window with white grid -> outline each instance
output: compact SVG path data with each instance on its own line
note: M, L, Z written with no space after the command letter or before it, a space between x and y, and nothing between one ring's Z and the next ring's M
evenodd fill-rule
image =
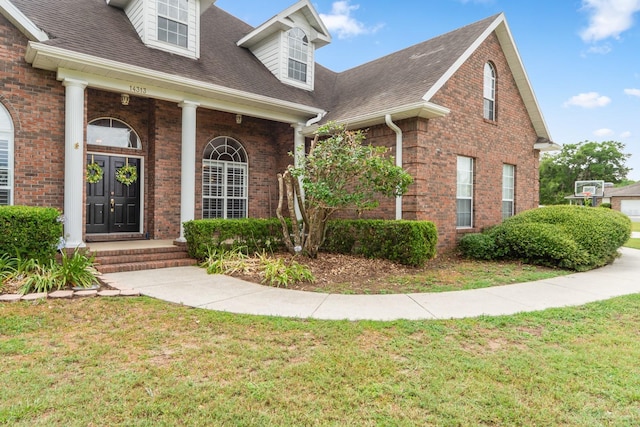
M504 164L503 167L502 201L502 218L505 219L510 217L514 215L515 186L515 165Z
M0 103L0 205L11 205L13 202L13 140L14 133L12 120L7 110Z
M293 28L288 33L289 52L288 67L288 77L303 82L307 82L307 77L308 53L309 48L307 36L301 28Z
M158 40L170 43L182 47L187 48L188 40L188 25L189 7L188 0L157 0L158 20Z
M248 174L247 155L242 145L237 141L228 137L218 137L211 141L205 149L203 159L202 183L203 205L203 218L247 218L248 187Z
M483 91L484 103L484 112L483 114L485 119L492 120L496 119L495 103L496 81L496 74L494 66L488 62L484 66L484 87Z
M456 226L459 228L471 228L473 225L473 173L474 159L469 157L457 156L457 183L456 206L456 217L457 215Z

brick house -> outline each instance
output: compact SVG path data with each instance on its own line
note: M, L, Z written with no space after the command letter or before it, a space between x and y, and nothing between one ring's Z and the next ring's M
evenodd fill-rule
M301 0L255 29L215 6L215 0L58 0L51 2L0 0L0 171L0 203L58 207L64 214L67 247L81 247L97 237L172 239L184 240L180 223L195 218L273 217L278 201L276 174L290 163L288 153L308 142L318 125L330 119L345 123L351 128L367 128L369 142L389 146L397 161L416 178L407 194L365 215L372 217L432 220L438 228L440 249L452 248L460 235L498 223L503 218L538 205L538 160L540 151L555 149L503 14L499 14L339 74L314 62L314 51L330 43L332 38L309 0ZM123 165L137 173L135 181L125 185L115 177ZM87 182L87 164L100 166L96 182Z

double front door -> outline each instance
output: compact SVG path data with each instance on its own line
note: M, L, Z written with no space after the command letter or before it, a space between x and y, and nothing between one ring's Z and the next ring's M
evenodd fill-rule
M140 181L141 176L140 165L140 159L94 154L88 154L87 159L87 164L96 163L103 171L102 179L95 183L86 182L86 233L90 234L99 233L134 233L140 231ZM116 178L116 171L127 164L133 166L137 169L137 179L128 185L121 183Z

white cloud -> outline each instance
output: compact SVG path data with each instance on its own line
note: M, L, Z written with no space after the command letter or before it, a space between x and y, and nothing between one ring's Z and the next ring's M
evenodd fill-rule
M590 108L603 107L607 105L611 102L610 98L606 96L602 96L596 92L590 92L586 93L582 93L578 95L572 97L564 103L564 107L575 106L586 108Z
M351 13L359 8L359 5L351 5L348 0L335 1L332 5L332 9L330 14L320 14L321 18L329 31L337 34L338 38L342 39L360 35L374 33L380 29L383 25L378 25L373 27L369 27L352 17Z
M610 129L606 128L602 128L594 131L594 135L600 137L610 136L614 134L614 131Z
M609 53L613 50L612 49L611 45L607 43L607 44L598 45L590 46L588 50L588 53L599 54L604 55Z
M630 138L632 135L633 134L629 131L625 131L620 134L620 138L623 139Z
M624 89L624 93L628 95L639 97L640 97L640 89L630 88L626 89Z
M640 10L640 0L583 0L582 4L584 9L589 13L589 26L580 33L581 38L586 42L594 42L612 37L618 39L621 33L627 30L633 26L633 15Z

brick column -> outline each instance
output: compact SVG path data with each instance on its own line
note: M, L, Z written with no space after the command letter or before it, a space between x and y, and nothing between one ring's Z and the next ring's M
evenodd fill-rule
M84 187L84 94L87 82L70 79L64 79L63 84L65 88L65 170L64 193L64 236L66 243L66 248L86 247L83 239L84 217L83 219Z
M196 154L196 110L199 104L187 101L178 104L182 109L182 140L181 163L181 184L180 235L176 241L185 242L183 223L194 219L195 215L195 176Z

